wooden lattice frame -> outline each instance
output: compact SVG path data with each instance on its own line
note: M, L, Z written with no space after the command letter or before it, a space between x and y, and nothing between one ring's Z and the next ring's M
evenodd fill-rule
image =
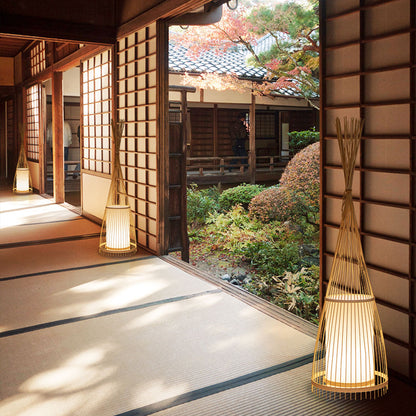
M27 148L27 159L35 161L39 161L39 148L40 126L40 95L39 86L40 85L36 84L26 89L26 126Z
M111 172L111 130L112 108L112 61L111 50L109 49L88 59L82 63L81 79L82 87L81 117L83 121L80 140L82 144L82 151L83 169L90 171L109 175Z
M117 50L117 108L118 118L125 120L126 126L125 135L121 141L120 158L122 172L127 184L127 191L135 217L135 224L137 231L138 244L156 253L158 249L157 211L158 207L157 176L157 120L156 116L157 106L157 97L156 79L157 75L156 60L156 24L154 23L118 41Z

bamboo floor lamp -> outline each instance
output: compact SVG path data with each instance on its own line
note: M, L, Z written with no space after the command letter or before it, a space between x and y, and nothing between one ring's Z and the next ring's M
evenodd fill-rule
M137 250L136 235L133 219L125 184L122 173L119 159L121 138L124 127L124 121L116 122L112 120L113 145L114 153L113 151L112 177L101 229L99 248L99 254L107 256L127 256L135 254Z
M363 121L358 119L344 120L343 132L338 117L336 123L338 140L345 182L345 190L343 198L341 222L333 261L319 326L315 348L312 372L312 391L329 397L374 398L384 395L388 388L388 378L387 363L383 333L363 253L357 221L354 210L352 191L354 168L363 128Z
M24 128L20 125L20 146L19 155L17 163L16 168L13 184L13 192L21 194L31 193L33 189L32 188L30 172L25 150L24 141Z

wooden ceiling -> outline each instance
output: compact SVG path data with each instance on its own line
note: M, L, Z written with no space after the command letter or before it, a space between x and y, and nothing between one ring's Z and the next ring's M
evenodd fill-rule
M31 39L16 38L0 36L0 57L14 57L21 51L27 47L32 41Z

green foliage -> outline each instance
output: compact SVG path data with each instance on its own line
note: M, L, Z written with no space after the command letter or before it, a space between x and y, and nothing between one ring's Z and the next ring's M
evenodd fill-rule
M279 186L267 189L263 191L253 198L249 206L250 215L258 218L263 221L269 221L274 220L285 221L290 220L301 224L303 220L318 227L319 221L319 194L320 190L319 173L319 143L314 143L301 151L292 158L281 177Z
M246 260L259 271L267 275L279 275L283 273L287 270L292 271L296 271L299 267L300 260L298 243L294 239L287 235L281 234L278 239L272 239L268 241L257 241L251 242L241 249L241 252Z
M232 208L233 206L240 205L246 209L247 209L249 204L253 197L260 193L265 187L261 185L243 184L238 186L228 189L222 192L219 198L219 203L222 210L226 211Z
M220 207L218 202L220 194L218 188L214 187L199 190L196 184L191 184L187 190L187 219L190 230L190 234L192 235L192 231L206 223L207 219L209 218L210 214L214 214L219 211Z
M301 150L313 143L318 142L320 138L320 132L315 131L315 127L310 130L302 131L294 131L289 133L289 145L290 153L293 155L297 153Z
M239 205L235 205L230 211L216 215L212 215L208 221L209 225L206 229L206 236L210 239L211 243L220 249L232 252L236 256L241 257L241 251L251 242L264 238L263 224L256 220L251 219L246 211Z
M319 284L319 268L317 267L319 250L307 225L297 226L288 214L285 218L292 220L287 223L269 219L270 213L266 214L267 223L257 216L250 215L241 205L235 205L227 211L221 211L219 200L220 196L217 188L199 190L193 185L188 191L188 200L193 203L192 216L197 227L188 227L198 239L198 243L192 246L197 247L201 264L212 264L212 259L216 259L217 264L227 264L232 268L239 267L248 270L252 280L243 284L246 289L275 304L313 322L318 322ZM255 199L263 195L263 203L271 195L268 204L272 206L272 210L277 211L273 203L276 192L281 192L287 185L270 188L257 195ZM286 202L296 206L300 203L289 198ZM280 207L283 212L289 208L281 203ZM288 211L293 214L298 208L292 208Z

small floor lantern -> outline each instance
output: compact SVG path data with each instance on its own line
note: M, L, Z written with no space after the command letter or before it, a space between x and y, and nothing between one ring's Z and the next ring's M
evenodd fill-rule
M112 123L114 158L112 166L112 177L102 224L99 247L99 253L108 256L124 256L133 255L137 250L136 237L132 213L130 208L128 196L126 192L126 188L121 169L119 157L121 138L124 126L124 122L113 122Z
M373 398L384 395L388 388L388 378L386 354L383 333L363 254L358 225L353 206L352 187L355 163L363 127L362 120L353 119L349 122L345 118L343 133L341 127L341 121L336 119L338 141L346 186L343 200L341 222L333 261L319 326L314 355L312 374L312 391L332 397Z
M31 193L32 191L30 172L25 150L23 137L24 137L23 129L21 129L20 142L20 148L18 160L16 168L14 180L13 185L13 192L22 194L27 193Z

